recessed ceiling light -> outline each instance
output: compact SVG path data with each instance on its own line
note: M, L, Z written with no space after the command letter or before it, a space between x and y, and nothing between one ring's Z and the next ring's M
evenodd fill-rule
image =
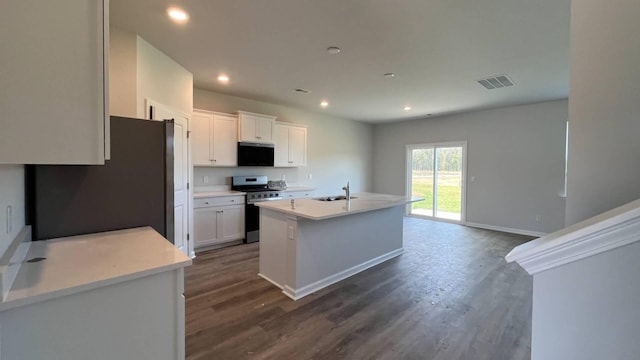
M217 78L218 81L222 83L228 83L230 79L228 75L224 74L220 74Z
M386 73L382 75L386 78L392 78L396 75L395 74L390 72L391 73Z
M412 108L410 106L406 106L402 109L404 109L404 111L410 111Z
M183 9L176 7L171 7L167 9L168 16L175 22L180 23L184 23L188 21L189 17L189 16Z
M341 50L340 48L335 46L330 46L332 47L328 47L327 50L328 53L333 55L338 54L342 51Z
M324 108L328 107L329 104L328 101L324 100L322 102L321 100L320 106Z

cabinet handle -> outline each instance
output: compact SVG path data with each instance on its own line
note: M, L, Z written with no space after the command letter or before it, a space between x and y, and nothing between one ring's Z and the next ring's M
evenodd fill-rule
M235 202L235 200L231 200L231 202Z
M209 203L210 202L205 202L205 205L208 205Z

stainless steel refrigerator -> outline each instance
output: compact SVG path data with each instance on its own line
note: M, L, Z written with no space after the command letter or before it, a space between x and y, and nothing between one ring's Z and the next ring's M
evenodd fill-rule
M150 226L173 243L174 237L173 132L173 120L155 121L111 116L111 159L106 161L105 165L31 165L27 171L27 220L32 224L34 241L46 239L144 226Z

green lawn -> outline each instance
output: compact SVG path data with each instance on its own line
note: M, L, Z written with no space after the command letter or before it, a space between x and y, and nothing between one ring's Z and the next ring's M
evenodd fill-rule
M442 211L460 213L461 211L461 190L460 186L450 184L459 182L459 177L454 178L449 181L439 181L438 190L438 209ZM412 209L425 209L432 210L433 198L433 180L429 177L427 178L414 178L412 184L413 196L425 197L424 201L417 202L412 204Z

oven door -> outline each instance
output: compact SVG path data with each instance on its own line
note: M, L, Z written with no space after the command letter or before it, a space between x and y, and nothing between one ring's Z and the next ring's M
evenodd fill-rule
M259 220L260 208L254 204L248 203L245 207L245 238L244 243L251 243L259 241Z

